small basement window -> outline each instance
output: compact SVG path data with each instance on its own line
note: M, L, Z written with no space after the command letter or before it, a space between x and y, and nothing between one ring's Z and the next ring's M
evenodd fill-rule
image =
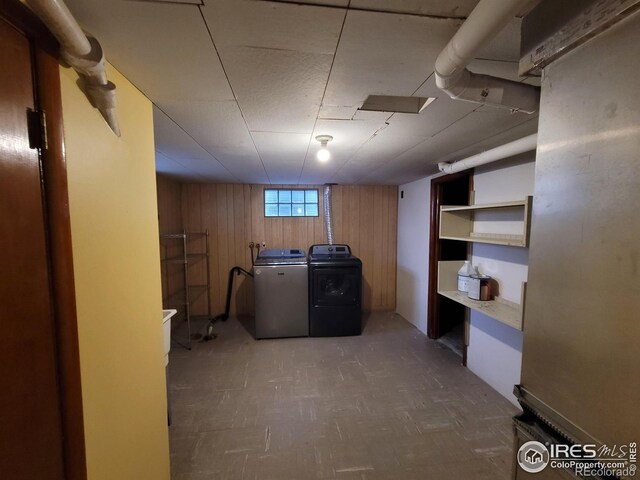
M319 202L318 198L319 194L317 189L264 189L264 211L265 217L317 217L319 214Z

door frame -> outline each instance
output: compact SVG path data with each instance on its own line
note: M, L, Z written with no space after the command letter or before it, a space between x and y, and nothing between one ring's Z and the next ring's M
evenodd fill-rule
M440 337L439 320L439 306L440 300L437 291L437 280L438 262L440 258L440 241L439 237L440 223L440 209L442 202L442 189L447 183L459 180L468 176L469 178L469 198L473 199L473 169L450 174L446 174L432 179L430 193L430 231L429 246L428 299L427 322L427 334L429 338L436 339ZM463 351L463 364L466 364L466 329L465 327L465 347Z
M70 217L65 151L59 66L59 48L58 43L41 21L25 6L17 0L0 0L0 17L28 37L32 45L32 61L34 72L34 94L36 107L45 112L47 147L40 149L40 162L42 170L42 181L48 254L51 279L52 306L55 324L59 391L61 408L63 453L66 480L86 480L87 476L78 334Z

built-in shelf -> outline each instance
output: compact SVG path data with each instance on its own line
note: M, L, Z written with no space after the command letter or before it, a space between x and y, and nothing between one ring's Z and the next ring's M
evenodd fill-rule
M438 264L438 293L443 296L463 305L473 310L480 312L514 328L521 330L523 326L524 304L526 289L526 282L523 282L522 287L521 303L519 304L497 297L493 300L489 301L478 301L471 299L464 293L457 291L457 273L464 263L463 261L440 261Z
M439 238L442 239L521 247L528 247L529 237L532 199L530 195L523 200L471 206L442 206L440 213L440 227ZM474 231L476 216L480 212L495 212L496 218L491 218L491 222L502 219L510 221L517 221L522 224L521 233L513 234L478 232Z

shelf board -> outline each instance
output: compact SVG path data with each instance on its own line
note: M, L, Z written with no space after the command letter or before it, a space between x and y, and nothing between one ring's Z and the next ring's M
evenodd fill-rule
M525 299L526 283L522 283L522 292L521 305L498 297L490 301L479 301L471 299L464 293L457 290L457 272L463 265L464 261L440 261L438 264L438 281L437 292L441 295L465 306L466 307L484 314L493 318L515 329L522 330L524 313L523 305Z
M491 244L499 245L523 247L526 247L525 238L523 235L497 234L482 234L471 232L471 236L463 236L459 237L455 236L440 236L440 239L464 241L467 242Z
M463 305L473 310L477 311L519 330L521 329L521 312L519 307L500 299L496 299L491 301L478 301L471 299L464 293L456 291L439 291L438 293L443 296Z
M530 228L532 197L528 197L522 200L497 203L465 206L458 206L446 205L441 207L440 214L440 225L439 238L469 242L520 247L528 247ZM491 222L507 221L521 226L521 230L513 233L479 232L474 231L488 229L486 221L491 228ZM498 217L487 220L488 212L495 212ZM505 227L494 225L493 228L500 230ZM483 228L478 228L481 224L485 224Z
M523 200L504 202L495 203L489 204L484 204L461 206L450 205L441 207L441 211L471 211L487 209L513 208L518 207L522 207L526 206L531 197Z

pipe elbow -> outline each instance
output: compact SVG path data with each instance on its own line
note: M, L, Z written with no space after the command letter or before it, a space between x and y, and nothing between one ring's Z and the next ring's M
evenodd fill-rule
M445 173L450 173L452 166L452 164L447 162L439 162L438 164L438 168L440 172Z
M537 113L540 95L538 87L502 78L486 75L476 74L465 69L454 77L441 76L436 71L436 85L453 99L462 100L504 108L529 114Z

